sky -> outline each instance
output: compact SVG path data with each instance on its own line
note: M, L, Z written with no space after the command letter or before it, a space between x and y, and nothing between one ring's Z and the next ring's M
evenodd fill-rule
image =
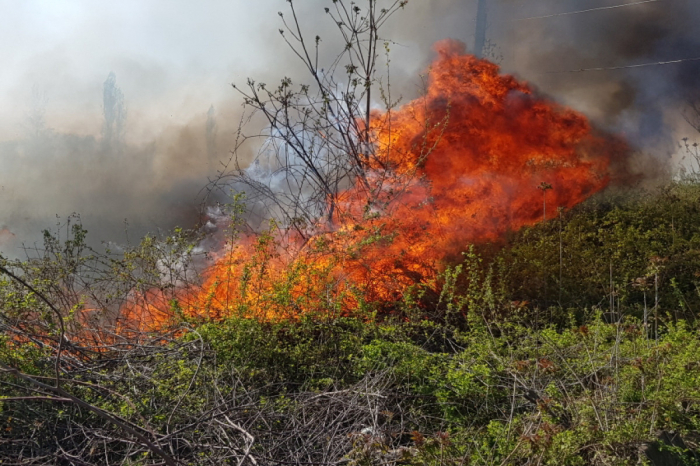
M22 246L40 245L42 229L54 229L74 213L79 214L93 244L132 242L147 233L166 232L174 226L194 227L200 218L201 190L234 148L242 101L230 83L244 83L248 77L270 83L288 75L300 83L307 77L280 37L278 11L288 11L287 0L149 0L105 2L90 0L0 0L0 249L0 253L14 258L23 254ZM695 0L660 0L632 6L567 15L562 13L607 7L639 0L489 0L489 39L493 46L490 54L505 70L529 82L545 95L588 114L597 125L630 138L661 167L669 167L681 137L698 134L682 119L684 103L697 97L699 62L625 70L558 73L582 68L609 67L700 56L700 3ZM392 81L405 100L418 96L420 89L419 73L430 64L432 43L447 37L473 44L477 0L413 0L386 25L385 35L392 39ZM300 21L310 36L321 34L325 58L337 51L338 43L323 9L331 0L296 0ZM112 73L111 100L120 103L119 131L105 137L105 84ZM556 16L516 21L523 17Z

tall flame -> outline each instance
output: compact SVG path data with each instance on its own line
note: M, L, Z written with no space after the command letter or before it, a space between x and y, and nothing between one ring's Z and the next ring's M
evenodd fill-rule
M237 311L268 318L297 316L306 312L352 312L370 302L390 302L399 298L409 285L433 280L447 258L467 248L469 243L492 239L543 219L545 209L570 208L609 185L612 158L626 154L626 146L617 139L597 134L583 115L535 95L530 87L511 76L499 74L499 66L466 54L462 44L447 39L436 44L437 58L429 69L426 95L393 111L372 114L370 132L377 155L373 173L341 195L342 212L335 229L304 242L287 238L283 241L278 231L258 237L247 237L229 246L207 273L202 288L181 291L179 297L188 313L218 317ZM145 309L142 305L127 309L127 315L142 315ZM375 193L373 205L367 204L367 191Z

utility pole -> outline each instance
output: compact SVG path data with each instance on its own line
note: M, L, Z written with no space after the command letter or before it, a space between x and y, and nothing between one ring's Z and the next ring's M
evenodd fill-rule
M487 22L487 0L477 0L477 14L474 47L474 55L479 58L483 57L485 50Z

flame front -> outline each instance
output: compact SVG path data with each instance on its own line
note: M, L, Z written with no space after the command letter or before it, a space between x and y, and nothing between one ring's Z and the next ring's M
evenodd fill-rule
M543 219L545 209L570 208L609 185L611 161L628 153L624 144L617 139L597 134L583 115L535 95L529 86L513 77L499 74L499 66L464 53L463 44L449 40L436 43L437 58L429 70L426 95L396 110L372 115L370 132L376 156L366 178L341 194L336 227L305 241L273 232L257 237L246 237L228 246L208 272L201 287L180 290L177 297L187 314L219 318L235 312L267 318L291 318L314 312L346 314L361 310L366 303L390 303L401 297L406 288L417 283L430 283L449 259L467 248L469 243L490 240ZM151 306L140 305L129 306L125 312L132 320L156 314ZM161 316L145 326L163 324L164 309L159 310Z

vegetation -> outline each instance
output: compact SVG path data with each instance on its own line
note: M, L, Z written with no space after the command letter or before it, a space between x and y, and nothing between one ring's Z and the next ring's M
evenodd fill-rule
M389 313L369 312L363 318L306 316L290 322L232 317L214 321L181 316L160 333L132 335L87 332L87 320L63 313L64 331L42 296L52 303L66 302L82 276L82 291L111 279L127 282L125 270L133 271L131 287L146 279L144 261L173 243L173 239L150 240L91 276L74 272L97 258L82 246L84 231L78 226L66 242L47 234L46 256L2 265L34 290L7 276L0 283L2 309L0 433L0 459L9 464L164 464L152 446L176 464L635 464L669 454L683 464L695 464L700 406L700 342L696 317L700 302L697 267L700 232L700 182L685 179L653 191L601 196L559 217L512 235L504 244L469 247L459 264L444 271L438 284L413 287ZM59 341L61 331L72 336Z
M86 246L84 228L72 218L60 232L46 232L44 248L33 251L27 260L0 260L0 465L458 465L565 465L700 464L700 325L700 179L689 175L651 190L608 191L552 218L553 186L542 181L542 223L510 233L496 242L467 245L424 275L399 263L398 255L363 263L369 251L376 256L399 235L379 225L403 193L429 185L417 174L439 143L451 113L425 127L415 168L402 173L370 140L372 94L380 94L388 112L397 105L376 73L380 25L408 2L394 1L384 10L371 0L366 14L353 2L334 1L328 12L349 44L329 71L323 74L293 15L282 32L317 83L293 92L287 78L276 91L250 81L245 103L268 120L267 147L275 177L256 178L236 164L213 183L235 180L277 221L255 237L243 228L241 198L234 197L227 248L217 263L225 274L211 273L197 233L178 229L163 238L148 237L120 252L99 253ZM337 274L351 263L360 278L400 276L392 286L374 283L364 289ZM294 234L313 261L279 261ZM360 180L360 210L344 210L347 186ZM565 124L587 131L583 118L570 114ZM365 268L388 263L385 275L364 274ZM344 86L332 75L335 68L348 71ZM342 242L328 240L338 224Z

